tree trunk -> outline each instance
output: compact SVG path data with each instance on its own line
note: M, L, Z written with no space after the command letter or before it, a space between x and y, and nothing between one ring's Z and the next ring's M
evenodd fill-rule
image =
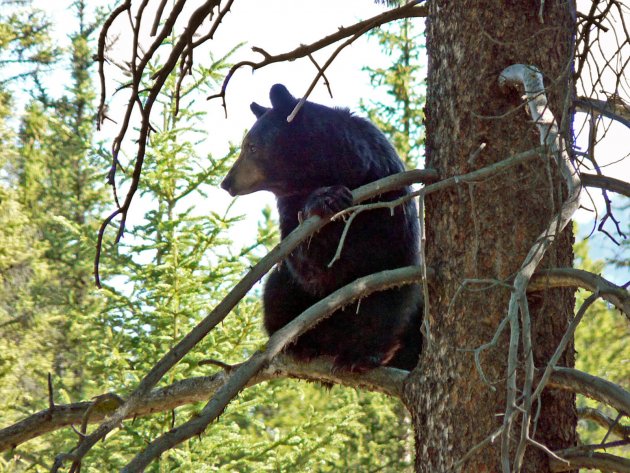
M460 289L467 278L508 281L524 261L526 255L561 204L564 189L555 165L546 156L482 182L466 184L427 196L425 206L427 265L438 271L429 285L429 306L432 343L427 345L418 367L411 375L405 389L405 402L412 414L416 435L416 472L450 472L457 461L502 425L505 408L509 329L503 332L496 347L483 352L480 363L491 386L483 381L475 366L473 354L470 350L490 341L507 312L510 291L505 286L475 283ZM505 67L517 63L535 65L543 72L553 113L563 128L571 131L570 120L561 121L565 97L572 92L571 59L574 42L575 12L573 1L548 0L543 3L543 24L539 18L540 2L520 0L506 1L489 0L461 1L430 1L430 14L427 20L428 88L426 111L426 145L427 167L435 167L443 178L473 171L539 145L539 132L526 114L520 92L498 88L498 76ZM571 290L552 290L529 297L536 368L543 367L560 340L573 313L574 299ZM541 412L533 438L553 450L576 445L576 415L573 394L546 390L542 397ZM500 472L500 438L470 457L460 471L475 472ZM542 267L572 266L572 236L570 227L547 253ZM523 472L550 472L545 452L530 446L527 450ZM558 364L573 366L573 346L569 347ZM483 142L487 145L476 157L470 158ZM517 438L521 431L514 428L511 435Z

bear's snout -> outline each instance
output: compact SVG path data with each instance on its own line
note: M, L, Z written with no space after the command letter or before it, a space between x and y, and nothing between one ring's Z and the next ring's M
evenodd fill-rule
M233 178L229 172L228 174L221 183L220 186L225 190L232 196L235 196L235 192L234 194L232 190L233 184Z
M245 159L242 154L237 160L226 176L221 184L222 188L229 192L232 197L244 195L264 189L267 179L262 169L251 159Z

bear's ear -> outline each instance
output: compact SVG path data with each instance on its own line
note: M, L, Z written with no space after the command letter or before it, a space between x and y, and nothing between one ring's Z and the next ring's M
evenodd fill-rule
M253 102L249 105L251 110L257 118L259 118L265 113L269 110L269 109L260 105L255 102Z
M279 111L288 116L291 112L297 103L297 99L292 96L284 85L280 84L276 84L271 87L270 92L270 98L273 109Z

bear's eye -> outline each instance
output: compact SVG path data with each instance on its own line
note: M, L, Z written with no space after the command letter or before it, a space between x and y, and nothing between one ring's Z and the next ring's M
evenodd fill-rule
M255 153L257 150L256 146L254 145L249 145L249 152L251 153Z

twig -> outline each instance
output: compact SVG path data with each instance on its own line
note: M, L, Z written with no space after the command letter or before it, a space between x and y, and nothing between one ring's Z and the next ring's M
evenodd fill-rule
M421 330L425 342L427 347L430 347L433 342L430 329L431 325L430 316L430 305L428 285L427 274L428 271L426 263L426 230L424 216L424 196L419 196L418 200L419 206L418 215L420 231L420 266L422 270L423 314L423 318Z
M606 453L590 452L588 454L580 453L565 453L561 451L554 452L563 458L566 462L561 462L551 457L549 461L551 471L556 472L573 471L580 468L600 470L601 471L623 473L630 473L630 460Z
M54 398L53 392L52 377L51 373L49 371L47 378L48 385L49 409L50 413L54 412L55 407Z
M490 435L489 435L483 440L474 446L460 459L454 464L454 470L458 470L462 468L467 461L476 453L488 445L494 442L498 437L502 435L504 427L502 426Z
M311 82L307 90L297 103L292 111L288 116L286 120L289 124L293 121L299 111L303 106L309 96L320 78L324 75L324 71L329 67L342 50L351 45L354 41L374 27L372 26L368 25L363 29L358 31L344 42L338 46L321 68L318 66L318 71L315 77ZM312 57L309 52L309 57Z
M575 100L576 111L601 115L613 120L617 121L630 129L630 107L622 103L606 100L606 101L585 97L581 97Z
M260 53L264 58L260 61L242 61L232 66L224 79L220 92L216 94L209 96L208 100L216 98L221 98L225 109L225 94L230 80L236 71L245 66L249 66L253 71L274 63L293 60L305 57L313 53L339 41L354 35L359 31L366 31L392 21L399 19L413 17L426 17L429 9L425 6L418 6L423 0L415 0L407 3L401 7L395 8L373 17L359 22L348 27L339 28L336 32L308 45L303 45L291 51L282 54L272 55L260 48L255 48L254 51Z

